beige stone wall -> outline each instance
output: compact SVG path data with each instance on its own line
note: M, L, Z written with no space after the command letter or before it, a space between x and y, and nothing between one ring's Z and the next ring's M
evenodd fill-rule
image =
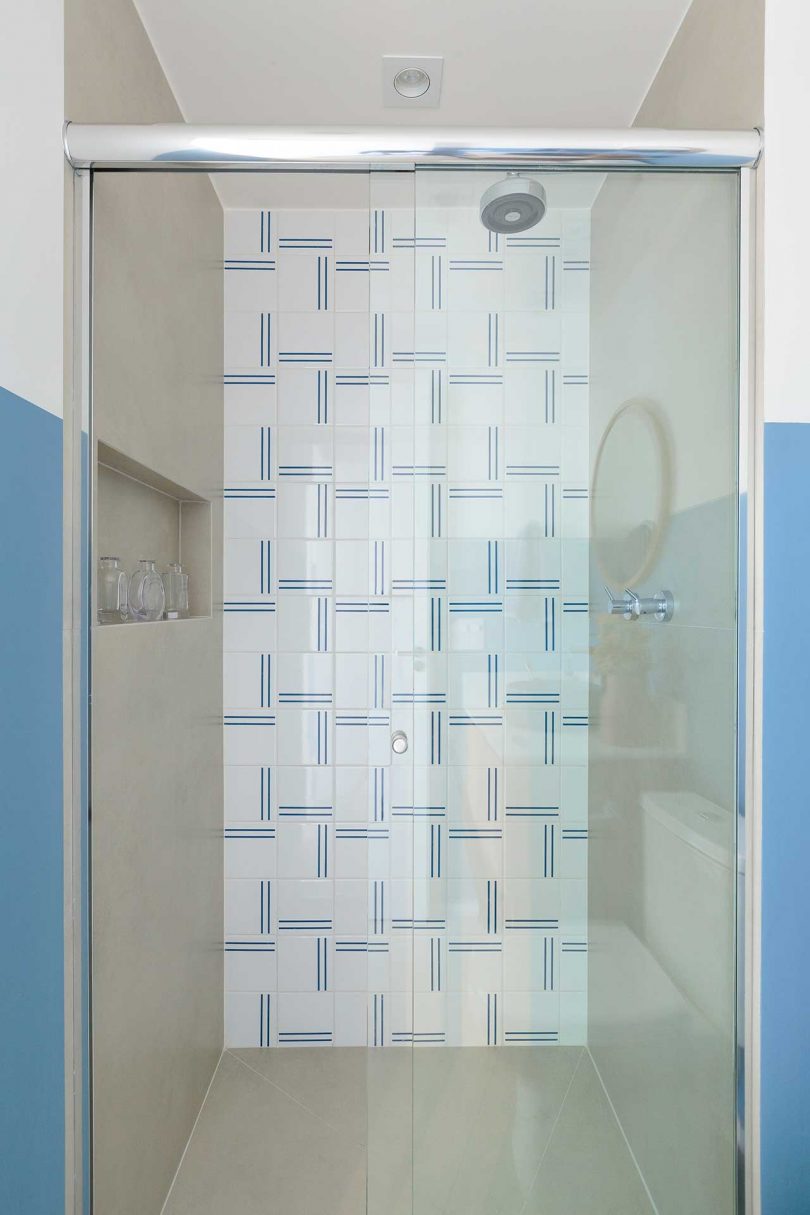
M94 437L165 479L211 501L212 616L183 622L96 628L93 636L92 793L94 1192L98 1215L158 1215L222 1047L221 491L222 487L222 209L208 178L194 175L97 175L95 186L94 369ZM66 6L66 114L72 121L129 122L172 121L182 117L131 0L69 0ZM127 513L127 534L149 534L161 507L153 492L134 489L116 505ZM116 479L103 475L96 501L104 510L104 492ZM113 510L98 533L116 529Z
M648 127L742 129L761 125L764 117L764 0L694 0L636 116L635 125Z

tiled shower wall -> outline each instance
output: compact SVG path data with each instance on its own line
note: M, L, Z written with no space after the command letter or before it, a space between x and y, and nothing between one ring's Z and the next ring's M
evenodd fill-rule
M225 703L226 817L226 1039L229 1045L491 1045L585 1040L586 937L588 588L587 565L589 211L550 210L541 225L522 236L496 238L482 229L475 207L436 205L442 174L424 183L400 175L372 177L370 207L356 210L226 212ZM394 730L408 734L407 754L391 753Z

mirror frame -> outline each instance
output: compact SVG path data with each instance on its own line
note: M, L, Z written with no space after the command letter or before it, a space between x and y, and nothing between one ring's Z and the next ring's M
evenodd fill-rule
M672 473L669 444L665 427L654 403L644 398L631 398L619 406L609 421L602 435L594 462L590 494L590 542L593 548L594 560L607 585L622 588L640 584L651 572L659 555L670 517L672 493ZM660 490L653 533L642 561L627 577L616 582L615 572L608 569L601 554L598 539L596 508L599 475L609 438L621 420L631 413L638 413L648 425L657 449Z

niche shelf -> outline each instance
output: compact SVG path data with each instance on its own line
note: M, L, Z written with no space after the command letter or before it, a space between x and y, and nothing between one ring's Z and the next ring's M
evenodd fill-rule
M117 555L129 575L140 558L153 558L162 573L170 562L180 561L189 575L189 619L211 617L211 502L99 440L97 444L96 510L96 560L103 555ZM136 627L129 622L124 626L104 624L103 628ZM184 621L159 621L154 624L180 624Z

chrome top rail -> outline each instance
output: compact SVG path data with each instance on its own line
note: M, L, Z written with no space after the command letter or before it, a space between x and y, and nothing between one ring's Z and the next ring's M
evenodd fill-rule
M419 165L449 166L524 165L539 169L578 169L600 171L615 169L649 169L732 170L756 166L762 147L760 131L682 131L635 128L620 130L425 128L273 127L209 126L184 124L122 125L65 124L64 151L74 169L129 170L265 171L297 169L335 169L404 168Z

